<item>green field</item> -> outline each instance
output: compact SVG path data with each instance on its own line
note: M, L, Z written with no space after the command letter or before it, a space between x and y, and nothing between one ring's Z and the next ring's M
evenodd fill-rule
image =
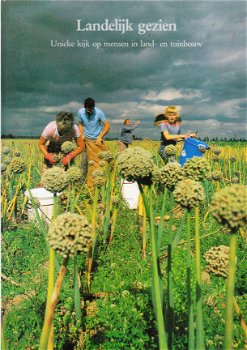
M53 215L58 216L66 212L85 216L92 227L92 244L87 252L83 252L68 260L67 269L54 314L54 349L117 349L212 349L227 349L229 344L235 349L246 349L247 295L246 279L247 269L247 258L246 217L246 208L232 208L232 203L226 204L226 212L231 211L231 220L236 221L236 230L215 220L212 202L215 194L231 187L237 191L246 187L246 145L242 142L209 143L211 149L202 156L206 166L193 170L172 186L166 176L157 175L164 165L157 154L159 141L134 141L132 148L139 146L148 151L156 174L150 183L143 184L140 173L138 180L145 200L140 200L138 209L130 210L121 195L121 170L117 165L117 145L115 141L106 142L115 159L110 163L102 163L103 181L101 185L89 190L84 182L76 182L65 187ZM47 306L47 290L53 292L53 287L48 289L48 274L55 270L55 280L63 260L59 254L55 253L55 263L50 262L51 249L47 240L48 224L41 216L32 221L28 220L27 198L23 192L41 185L43 158L35 140L3 140L2 145L2 341L2 349L44 349L39 346ZM184 178L196 180L203 191L203 198L196 206L189 207L176 201L176 190ZM11 163L15 157L23 160L24 168L17 172ZM235 276L234 297L229 291L229 281ZM137 159L131 170L138 169L141 162ZM234 237L236 238L236 260L233 255ZM177 160L181 149L181 144L176 151ZM76 158L76 165L80 167L80 157ZM229 246L231 259L228 264ZM228 340L226 333L233 334ZM185 189L181 199L187 195ZM38 206L33 202L37 214Z

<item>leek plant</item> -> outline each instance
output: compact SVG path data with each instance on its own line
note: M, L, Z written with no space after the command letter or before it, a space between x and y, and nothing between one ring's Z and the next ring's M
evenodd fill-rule
M229 265L227 281L226 300L225 325L225 334L224 338L223 349L232 349L233 345L233 323L234 293L235 283L236 261L237 238L237 234L241 228L245 227L247 223L247 214L246 210L247 206L247 198L246 187L242 185L233 185L223 189L215 194L211 203L211 212L214 217L220 224L227 225L230 232L230 240Z

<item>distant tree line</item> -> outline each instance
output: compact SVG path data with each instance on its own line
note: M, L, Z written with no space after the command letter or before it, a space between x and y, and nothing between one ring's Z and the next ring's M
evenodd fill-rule
M247 138L242 138L244 137L238 138L225 138L227 137L222 138L214 137L210 138L208 137L204 137L206 138L201 138L202 141L209 142L209 141L212 142L212 141L217 142L247 142ZM3 139L39 139L40 136L16 136L12 134L8 134L6 135L4 134L0 137ZM134 139L137 140L143 140L143 138L138 137L134 136ZM109 137L105 139L108 140L116 140L116 138L111 138ZM146 141L147 139L151 140L150 138L144 138ZM154 140L157 141L159 140Z

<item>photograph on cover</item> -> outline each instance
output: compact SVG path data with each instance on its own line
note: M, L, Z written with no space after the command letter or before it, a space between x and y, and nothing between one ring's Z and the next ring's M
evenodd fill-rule
M246 344L246 259L247 255L246 232L247 221L246 182L246 1L113 1L85 1L7 0L1 2L1 135L2 139L1 164L1 248L2 276L1 349L38 350L94 350L243 349Z

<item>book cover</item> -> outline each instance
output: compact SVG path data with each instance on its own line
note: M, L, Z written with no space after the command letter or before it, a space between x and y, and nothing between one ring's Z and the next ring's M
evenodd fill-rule
M218 138L242 138L246 136L246 99L246 1L46 1L3 1L2 6L2 134L18 136L39 136L44 127L61 110L69 110L77 115L78 109L82 107L82 101L89 96L95 99L98 107L102 108L111 123L109 138L117 138L121 124L125 118L142 121L136 136L143 138L159 139L160 133L159 128L153 125L155 115L163 113L166 106L177 105L181 113L183 130L198 131L201 137Z

